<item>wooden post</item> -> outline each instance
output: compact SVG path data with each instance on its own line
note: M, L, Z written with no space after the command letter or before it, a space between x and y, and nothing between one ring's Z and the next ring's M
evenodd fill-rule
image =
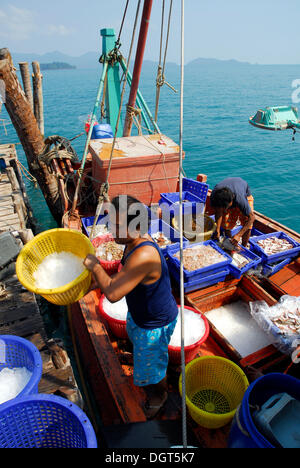
M20 62L19 65L22 78L24 91L27 98L32 109L33 109L33 95L31 85L29 66L27 62Z
M32 62L33 73L32 77L33 83L34 107L34 113L41 133L44 135L44 116L43 99L42 80L43 76L40 71L40 66L38 62Z
M8 49L0 49L0 80L3 80L5 87L6 99L5 106L18 135L20 141L22 145L27 159L29 170L36 178L45 198L47 204L52 214L56 221L61 222L63 211L59 194L58 184L55 175L50 173L46 164L38 160L38 156L43 152L45 147L43 135L41 134L32 110L19 81Z

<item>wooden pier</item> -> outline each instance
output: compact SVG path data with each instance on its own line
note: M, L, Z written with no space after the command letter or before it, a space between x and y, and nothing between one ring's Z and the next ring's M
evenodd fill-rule
M39 349L43 362L43 374L39 386L39 393L54 394L65 397L83 408L83 401L75 379L69 357L63 346L62 342L47 337L42 316L39 307L37 297L22 286L15 273L15 257L11 263L0 269L0 335L16 335L29 340ZM27 195L16 150L14 144L0 145L0 239L2 234L10 232L21 249L34 235L35 223L33 215Z

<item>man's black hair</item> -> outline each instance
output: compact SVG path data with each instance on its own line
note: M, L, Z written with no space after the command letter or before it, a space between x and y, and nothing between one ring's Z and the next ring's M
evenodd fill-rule
M143 232L144 230L141 225L138 226L141 231L142 236L147 232L148 232L149 224L149 217L147 207L141 202L137 199L129 195L117 195L111 202L115 208L117 212L120 212L124 207L127 214L127 228L129 224L139 216L141 217L142 221L142 225L146 227L147 231Z
M211 204L213 208L222 208L227 209L230 203L233 202L234 198L234 194L233 193L228 187L224 187L217 190L213 191L210 199Z

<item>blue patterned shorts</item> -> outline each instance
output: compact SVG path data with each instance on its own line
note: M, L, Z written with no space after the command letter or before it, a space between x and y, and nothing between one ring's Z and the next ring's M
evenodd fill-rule
M127 333L133 345L134 373L134 384L137 386L143 386L156 384L163 380L166 374L169 359L168 356L168 346L177 322L177 318L167 326L154 329L146 329L138 327L133 320L131 315L128 311L127 320Z

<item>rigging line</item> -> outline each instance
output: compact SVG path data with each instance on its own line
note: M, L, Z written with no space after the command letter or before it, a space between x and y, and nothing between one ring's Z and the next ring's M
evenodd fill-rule
M116 45L119 45L120 44L120 40L123 27L125 19L126 16L129 3L129 0L127 0L123 16L121 24L119 33L118 38L116 42Z
M162 51L163 36L164 22L164 16L165 4L165 0L163 0L162 7L162 12L161 29L160 47L159 62L159 66L161 65Z
M163 66L161 66L162 44L163 29L164 13L164 9L165 1L163 1L163 10L162 17L161 34L160 53L159 62L157 76L156 102L155 115L155 121L157 121L158 115L158 110L160 95L160 90L163 84L165 84L171 88L175 92L177 92L175 88L165 81L165 74L164 76L165 71L167 52L168 48L169 38L171 19L173 0L170 0L170 6L169 10L168 23L166 41Z
M104 200L104 196L108 200L108 188L109 190L108 182L113 158L113 154L116 142L117 135L121 114L126 85L127 81L127 77L129 69L129 65L131 58L135 36L140 8L141 0L138 1L138 2L133 31L127 63L128 65L125 75L120 101L119 111L116 124L109 162L105 183L101 186L100 193L98 203L96 210L93 226L91 231L90 238L92 241L94 234L95 228L97 224L100 215Z
M163 66L162 76L164 81L164 76L166 61L168 47L169 39L170 28L171 18L173 2L173 0L170 0L170 7L169 12L168 25L167 34L165 50Z
M181 357L182 379L182 429L183 447L187 448L187 432L186 409L186 390L185 367L184 340L184 288L183 265L183 172L182 168L183 164L183 102L184 80L184 5L184 0L181 0L181 73L180 96L180 129L179 133L180 147L180 158L179 181L179 197L180 201L179 220L180 244L180 304L181 326Z

